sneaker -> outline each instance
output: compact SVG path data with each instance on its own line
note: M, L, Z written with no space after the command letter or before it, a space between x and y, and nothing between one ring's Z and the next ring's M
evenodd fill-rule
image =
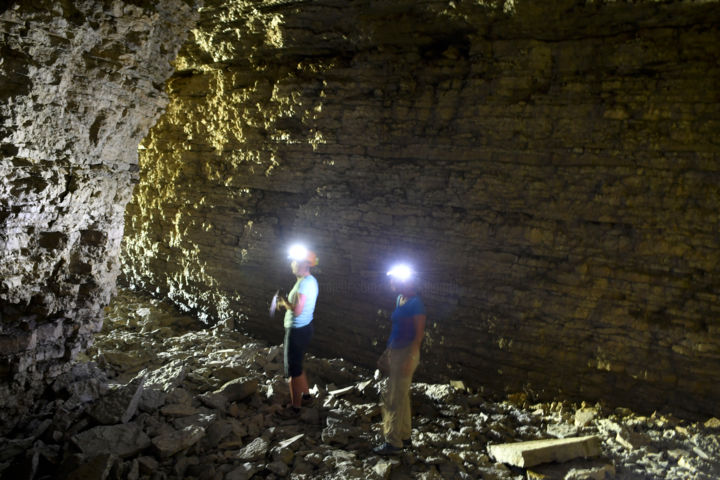
M399 447L396 447L386 442L381 445L373 449L373 453L381 455L391 455L400 453L403 449Z

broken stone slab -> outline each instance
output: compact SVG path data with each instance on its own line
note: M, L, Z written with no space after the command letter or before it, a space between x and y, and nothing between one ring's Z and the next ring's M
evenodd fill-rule
M387 460L380 460L374 465L372 469L375 474L380 478L385 480L389 478L392 471L393 467L400 464L399 460L393 459Z
M259 382L255 379L248 380L244 379L237 379L226 383L214 393L222 395L230 402L236 402L241 401L256 393L257 394Z
M56 472L58 478L62 478L70 480L106 480L109 476L112 469L120 459L114 454L104 454L88 457L78 454L67 457L58 468Z
M0 449L0 463L10 460L29 450L35 441L34 437L18 439L11 439L0 437L0 445L3 445Z
M179 430L181 430L190 426L201 426L204 428L206 428L213 422L217 419L217 415L213 413L205 413L201 412L189 416L176 418L172 422L173 427Z
M615 478L616 470L611 460L602 458L604 459L580 460L574 460L561 464L554 464L540 465L527 470L527 480L607 480Z
M300 420L307 424L311 424L316 425L321 424L321 419L319 410L315 408L303 408L300 415Z
M243 365L237 365L233 366L223 366L213 369L212 376L222 381L223 382L227 382L238 378L242 376L247 374L247 367Z
M115 386L110 388L109 392L93 405L88 411L88 415L97 422L104 425L112 425L120 423L127 423L137 412L143 389L143 382L142 378L137 381L132 382L126 385Z
M282 461L274 461L266 465L267 470L271 471L271 472L280 477L284 477L287 476L289 469L287 464Z
M286 448L288 447L305 436L304 432L299 434L285 440L281 441L278 445L278 447L282 448Z
M163 406L166 400L167 395L180 385L187 374L186 367L183 362L179 360L175 360L157 369L150 371L144 370L138 374L136 378L144 378L144 388L140 401L139 408L144 411L153 411Z
M222 394L213 392L206 392L206 393L199 395L198 398L205 406L221 411L225 411L227 407L228 400L226 396Z
M372 379L368 380L362 381L356 384L356 386L357 390L361 393L363 393L367 387L373 383L374 381L375 380Z
M412 385L411 390L422 394L431 400L441 403L446 404L452 403L455 397L456 390L448 384L447 385L439 384L430 384L419 382Z
M152 439L152 443L162 457L169 457L180 451L187 449L199 441L205 435L205 431L204 427L191 425L181 430L166 434L160 435Z
M295 456L295 452L291 449L287 447L283 447L278 445L278 446L272 448L270 452L273 460L275 462L279 461L287 465L291 465Z
M574 426L566 424L552 424L547 426L546 430L547 434L553 437L563 439L561 438L565 438L576 437L578 434L578 428Z
M248 462L243 464L231 471L226 474L225 480L248 480L260 470L260 468L251 463Z
M140 473L144 474L149 475L153 474L159 467L159 462L153 457L147 456L143 456L137 458Z
M113 454L123 457L127 457L134 456L151 445L151 440L138 425L132 423L109 426L100 426L89 429L71 437L73 442L86 456L94 456L106 454Z
M70 399L68 400L71 404L91 402L103 396L107 391L107 374L100 369L95 362L87 362L74 364L71 370L63 374L56 378L52 385L52 389L56 394L64 390L70 394Z
M456 390L465 391L467 390L466 386L463 381L459 380L451 380L449 383L450 386Z
M596 436L586 436L573 438L540 440L492 445L487 447L488 453L495 461L523 468L553 462L562 463L580 457L588 458L600 455L600 438Z
M230 435L233 431L233 425L228 421L216 419L206 427L206 434L202 441L202 445L205 450L217 448L221 441Z
M709 419L704 423L704 427L710 429L720 429L720 419L713 417Z
M582 428L587 426L596 418L597 414L597 410L593 408L582 408L575 413L574 421L574 425L579 428Z
M243 448L236 454L235 458L246 461L256 461L264 458L268 451L269 447L269 442L265 439L261 437L258 437Z
M332 397L339 397L348 393L352 391L356 388L354 384L350 386L346 387L329 391L328 394Z
M165 416L170 417L184 417L194 415L198 413L198 410L190 405L182 404L167 404L160 409L160 413Z
M130 352L108 350L102 352L102 357L106 362L123 371L127 371L131 372L140 370L145 365L152 362L154 359L153 353L144 351L137 350Z
M615 440L624 447L628 450L635 450L643 447L649 444L650 440L646 435L639 433L631 431L623 427L616 435Z
M362 431L356 427L350 427L342 425L332 425L322 430L321 437L323 443L330 445L332 444L346 446L352 438L357 438L361 436Z

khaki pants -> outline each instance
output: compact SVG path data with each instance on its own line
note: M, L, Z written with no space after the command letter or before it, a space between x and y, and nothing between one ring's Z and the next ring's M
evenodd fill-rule
M385 391L383 395L383 430L386 442L396 447L402 447L403 441L409 439L411 435L411 416L410 387L413 374L419 363L419 354L414 356L409 346L404 349L389 349L389 375ZM409 370L404 372L404 367L409 358L411 362Z

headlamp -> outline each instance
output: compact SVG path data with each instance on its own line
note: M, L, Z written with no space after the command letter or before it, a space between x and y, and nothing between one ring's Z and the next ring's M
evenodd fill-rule
M293 260L299 261L303 261L307 259L309 251L304 245L300 244L295 244L290 247L288 253L288 257Z
M392 267L387 273L387 275L404 282L408 280L413 277L414 273L411 267L405 264L399 264Z
M295 261L302 262L307 262L310 267L317 266L318 262L318 258L315 252L310 250L302 244L295 244L290 247L288 254L288 258Z

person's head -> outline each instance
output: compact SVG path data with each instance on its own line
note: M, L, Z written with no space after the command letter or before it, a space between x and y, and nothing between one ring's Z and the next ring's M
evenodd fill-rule
M410 266L403 264L399 264L392 267L387 273L390 278L390 286L393 291L405 295L411 295L416 293L417 288L416 284L417 280L416 274Z
M293 245L289 251L288 256L291 260L291 264L290 264L293 274L297 276L305 276L309 274L310 268L317 265L317 255L302 245Z

